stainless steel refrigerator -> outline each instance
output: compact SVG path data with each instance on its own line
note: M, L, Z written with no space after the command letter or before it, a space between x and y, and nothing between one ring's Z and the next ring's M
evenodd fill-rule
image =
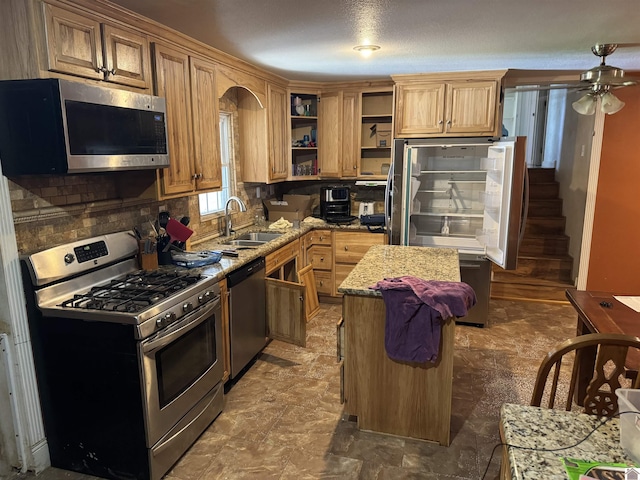
M483 326L487 324L491 276L490 261L506 269L516 269L518 247L524 224L527 200L525 184L526 168L524 149L525 138L495 140L480 138L458 139L394 139L393 163L389 173L386 196L387 226L390 244L456 248L460 253L461 278L475 289L478 302L461 321Z

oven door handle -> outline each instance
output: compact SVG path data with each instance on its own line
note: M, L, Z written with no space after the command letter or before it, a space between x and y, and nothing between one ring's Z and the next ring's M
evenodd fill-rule
M167 333L147 342L142 342L142 350L144 354L147 354L163 347L171 343L176 339L191 330L195 328L208 319L212 311L220 307L220 297L186 316L182 321L183 325L175 330Z

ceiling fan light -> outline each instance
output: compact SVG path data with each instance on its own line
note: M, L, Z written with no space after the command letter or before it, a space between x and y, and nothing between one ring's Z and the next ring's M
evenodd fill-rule
M588 93L582 97L578 100L572 103L573 109L578 113L584 115L591 115L595 114L597 103L597 97L590 93Z
M612 92L607 92L602 95L601 100L601 110L605 113L610 115L616 113L622 109L625 105L625 103L618 99Z

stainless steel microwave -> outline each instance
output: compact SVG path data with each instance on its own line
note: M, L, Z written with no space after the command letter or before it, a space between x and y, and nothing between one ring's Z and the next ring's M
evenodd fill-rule
M4 176L98 172L163 168L169 165L166 123L166 103L164 99L150 95L90 85L59 79L36 79L0 81L0 159Z

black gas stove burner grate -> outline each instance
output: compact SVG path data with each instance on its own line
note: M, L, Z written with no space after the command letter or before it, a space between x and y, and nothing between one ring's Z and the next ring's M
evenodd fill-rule
M170 272L156 271L158 272L139 271L111 281L107 284L91 288L88 292L74 295L72 298L61 303L61 307L95 310L100 310L131 313L136 313L144 310L152 305L181 291L196 283L201 279L200 275L180 273L176 271Z

